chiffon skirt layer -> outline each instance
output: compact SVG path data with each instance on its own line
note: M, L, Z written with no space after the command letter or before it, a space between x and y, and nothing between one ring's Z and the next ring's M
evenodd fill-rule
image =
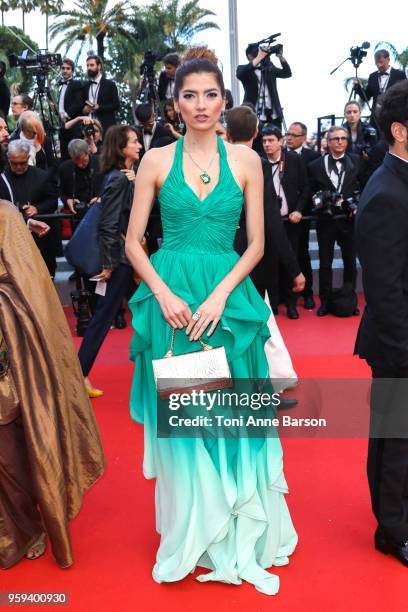
M163 317L158 302L143 282L130 302L135 330L131 346L131 358L136 362L131 397L131 417L145 426L144 476L156 479L156 522L161 541L152 575L157 582L181 580L198 565L212 570L198 577L199 581L218 580L239 585L243 579L254 584L258 590L273 595L279 590L279 579L263 569L286 564L297 543L297 538L285 500L288 490L283 471L282 449L278 437L264 438L157 438L157 400L151 360L163 357L170 345L171 328ZM208 342L214 346L224 345L233 378L266 378L269 374L264 345L270 334L267 325L270 312L250 280L246 279L230 295L220 323ZM188 303L193 313L239 259L235 251L224 254L196 254L171 251L162 248L151 259L158 273L176 294ZM181 330L176 334L175 354L197 350L199 344L191 342Z

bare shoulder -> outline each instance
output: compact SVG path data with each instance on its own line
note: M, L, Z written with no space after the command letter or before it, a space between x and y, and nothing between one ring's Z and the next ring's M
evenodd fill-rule
M163 147L149 149L144 155L140 165L147 167L156 167L161 165L165 165L170 159L170 165L174 157L176 143L172 143Z
M170 171L174 158L176 143L172 143L163 147L150 149L143 157L139 167L138 173L140 172L144 178L149 177L154 180L157 188L160 189Z

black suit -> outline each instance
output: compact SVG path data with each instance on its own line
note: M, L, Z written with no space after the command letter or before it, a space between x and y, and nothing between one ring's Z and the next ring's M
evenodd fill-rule
M29 166L26 173L22 175L13 174L9 168L4 171L12 190L14 203L16 205L23 205L29 203L36 207L39 215L53 213L57 210L57 201L58 195L57 184L52 175L48 172L36 167ZM34 235L34 239L43 257L51 276L55 276L56 264L56 256L60 241L60 226L58 221L47 219L46 221L51 228L48 234L41 238ZM4 180L0 176L0 199L11 200L10 192Z
M70 79L67 85L60 85L59 98L61 96L62 89L66 87L66 90L64 98L64 111L70 120L82 115L82 109L84 105L83 100L83 84L80 80ZM80 137L79 125L77 125L70 129L60 128L59 132L61 155L61 160L69 159L69 156L67 146L71 139ZM59 99L57 107L59 108ZM62 119L63 123L66 120Z
M278 94L276 80L278 78L290 78L292 74L290 67L286 60L282 60L282 68L275 67L270 61L266 63L263 71L266 86L269 92L273 108L267 113L267 120L272 121L280 128L283 118L283 113ZM244 102L251 102L257 108L259 93L259 82L255 71L258 67L254 68L251 61L247 64L237 66L236 77L241 81L244 88ZM272 120L272 111L275 111L277 118Z
M99 160L97 156L90 155L90 161L87 167L84 169L77 167L72 160L67 160L60 165L59 170L60 197L64 204L66 204L67 199L73 198L83 202L88 202L95 197L99 196L102 182L102 176L99 171Z
M309 220L301 221L298 240L298 259L301 270L305 278L305 287L302 293L304 298L313 297L313 275L309 250L309 239L311 223ZM306 168L310 162L320 158L319 153L303 146L300 155L305 164ZM309 216L311 213L311 198L309 193L308 201L303 211L304 216Z
M156 122L153 131L152 137L150 141L148 149L153 148L164 146L171 143L175 141L175 140L170 130L162 125L158 122ZM140 127L140 141L142 145L142 149L140 151L139 156L140 160L146 152L145 146L144 135L144 131L143 127Z
M264 217L265 239L264 256L251 273L251 278L263 299L267 291L271 307L278 307L276 286L279 272L279 258L292 281L300 272L300 268L284 228L278 201L274 194L270 164L267 160L261 159L262 163L264 179ZM235 250L242 256L247 247L245 212L243 208L234 243Z
M169 99L173 96L167 96L167 89L170 82L172 81L174 88L174 79L170 79L167 75L165 71L164 70L160 73L158 83L158 95L160 102L164 102L167 99Z
M398 543L408 540L408 429L406 421L406 394L401 395L401 384L406 392L406 383L397 379L408 377L408 163L387 153L383 163L370 178L361 197L356 222L356 233L358 253L362 267L366 307L360 324L354 352L370 364L373 374L373 384L371 398L371 433L369 444L367 469L373 510L381 529L387 537ZM393 428L393 436L386 434Z
M356 257L354 239L354 225L353 220L343 219L336 219L328 215L323 214L318 217L316 227L319 250L319 292L322 303L326 303L332 288L332 266L334 254L334 247L336 240L341 249L344 266L343 282L349 282L355 287L356 275ZM344 198L352 197L353 192L359 189L361 168L359 157L353 154L345 154L344 179L341 190ZM337 190L327 174L325 164L326 155L310 163L308 169L312 194L320 190L328 190L333 192Z
M120 107L118 92L115 82L104 77L102 77L97 87L97 93L96 102L99 106L98 110L93 113L100 122L104 132L112 125L116 124L116 113ZM87 82L84 88L84 98L83 103L85 104L87 100L89 100L91 82Z
M268 162L271 175L270 188L274 197L279 198L284 193L286 199L289 215L295 211L303 213L308 201L309 194L308 179L305 164L297 153L282 149L281 158L283 165L275 166ZM297 296L292 290L293 280L282 267L280 275L280 293L287 305L296 305ZM288 220L284 222L285 231L290 242L296 258L298 253L298 242L301 223L293 223ZM280 190L276 191L272 175L279 171L280 181ZM279 288L277 283L275 286L275 296L274 301L278 300Z
M380 91L379 77L380 75L378 71L373 72L369 76L367 86L364 91L366 97L368 101L372 98L373 100L372 105L372 109L374 113L376 111L377 101L380 95L389 89L393 85L398 82L406 79L405 73L401 70L393 68L389 68L389 78L386 86L384 91ZM371 122L375 127L375 122L372 117ZM361 96L361 90L357 89L358 92Z

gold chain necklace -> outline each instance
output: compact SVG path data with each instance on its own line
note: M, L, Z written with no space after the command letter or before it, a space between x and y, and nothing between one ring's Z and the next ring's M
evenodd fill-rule
M211 182L211 178L208 172L217 154L218 150L217 148L217 150L211 159L206 169L203 169L193 158L187 149L183 146L184 150L187 154L191 160L201 171L200 178L204 184L208 184Z

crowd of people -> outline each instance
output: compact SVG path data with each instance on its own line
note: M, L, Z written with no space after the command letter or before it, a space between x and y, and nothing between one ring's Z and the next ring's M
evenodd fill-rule
M338 242L344 263L344 286L355 295L357 250L364 266L367 303L355 351L371 365L374 378L405 378L407 373L406 282L407 219L408 81L390 72L385 51L377 52L379 93L371 127L361 122L361 106L354 100L346 104L344 125L332 125L326 134L327 150L317 151L307 147L307 126L294 120L283 135L283 117L275 80L292 76L288 62L278 53L282 68L276 68L262 48L247 49L248 64L237 68L245 89L244 104L227 109L227 94L216 58L208 49L190 49L181 64L177 55L166 56L159 82L162 118L156 116L150 103L140 104L135 110L136 126L115 124L119 101L115 83L105 78L98 56L87 57L88 84L73 80L74 63L64 59L58 109L62 122L59 160L27 94L18 94L10 103L18 127L9 135L5 116L0 119L0 143L3 153L0 183L1 215L0 299L1 382L9 371L17 381L12 390L19 410L0 416L0 506L8 520L0 523L0 566L9 567L24 555L35 558L44 552L47 531L57 560L63 567L72 563L67 523L78 510L83 492L103 473L103 457L98 432L83 391L95 398L103 392L93 388L88 376L99 350L125 298L129 300L135 328L130 352L136 368L131 394L131 417L145 427L144 471L147 478L156 478L157 526L162 538L152 576L158 583L181 580L198 565L211 571L197 577L201 582L216 580L239 585L244 579L269 596L278 592L279 579L265 569L288 563L298 541L285 500L286 488L279 437L218 439L157 437L157 395L152 363L173 349L174 339L180 354L193 352L196 340L224 348L233 379L264 378L273 372L266 349L275 321L263 298L267 295L274 314L283 301L289 318L298 319L297 300L301 293L305 309L315 309L309 242L310 227L315 226L319 248L319 317L331 312L333 248ZM101 270L94 280L105 286L80 348L78 365L50 286L61 238L58 219L35 220L40 215L56 212L59 198L76 219L84 209L101 206L99 230ZM374 513L377 519L376 547L408 565L408 529L405 510L408 478L407 439L369 442L369 477ZM45 405L36 380L22 383L19 377L32 367L18 356L44 363L43 374L52 409L47 412L53 445L45 458L38 446L40 414L33 417L35 402ZM26 218L48 269L48 278L21 219ZM14 488L6 487L9 459L16 456ZM49 316L56 333L44 340L42 324ZM392 188L392 215L383 205L385 191ZM25 503L30 516L10 517ZM16 235L22 247L13 262L13 242ZM379 395L381 416L391 396ZM35 310L41 292L48 307ZM354 301L347 315L359 314ZM365 186L360 211L357 195ZM369 177L385 155L380 171ZM370 82L365 95L376 95ZM8 350L15 362L9 369Z

